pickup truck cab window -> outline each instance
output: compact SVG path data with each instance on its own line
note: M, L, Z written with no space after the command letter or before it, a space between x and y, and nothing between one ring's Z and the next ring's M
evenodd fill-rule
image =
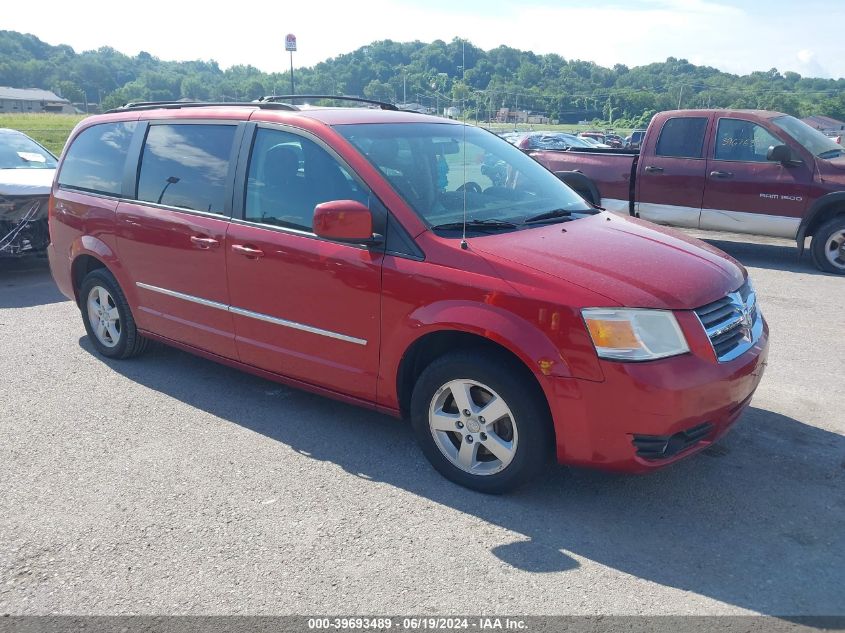
M768 162L767 153L770 146L782 144L780 140L775 137L761 126L750 121L728 118L721 118L718 123L714 156L714 160L720 160L750 162Z
M667 120L662 128L655 152L657 156L663 156L683 158L694 158L699 159L703 157L704 140L709 118L703 117L685 117L683 118L672 118Z
M229 160L236 129L235 125L207 124L160 124L150 126L143 151L138 182L138 200L151 203L222 215L224 210L226 176L229 170Z

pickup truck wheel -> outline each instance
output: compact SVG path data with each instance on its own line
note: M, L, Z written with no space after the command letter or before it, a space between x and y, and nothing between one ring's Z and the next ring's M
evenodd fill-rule
M828 272L845 275L845 215L838 215L824 224L815 231L811 245L811 251L814 262L819 269Z
M91 272L84 278L80 288L81 311L85 328L89 338L99 353L110 358L123 359L138 355L147 348L149 341L141 336L138 332L125 295L114 277L107 269L101 268Z
M411 421L418 441L426 457L441 474L455 483L481 492L499 494L518 487L538 474L545 464L553 446L550 416L539 389L524 372L514 367L512 359L484 350L454 352L441 357L430 364L421 374L413 391L411 403Z

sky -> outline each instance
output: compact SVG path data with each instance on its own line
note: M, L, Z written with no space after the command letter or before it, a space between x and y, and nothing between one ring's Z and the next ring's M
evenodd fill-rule
M294 68L307 67L378 40L408 41L462 38L485 50L504 45L541 54L556 53L567 59L590 60L607 67L619 63L631 67L664 60L670 56L737 74L773 68L812 77L839 78L845 76L845 3L841 0L753 0L729 2L718 0L534 0L498 2L494 0L318 0L253 0L242 4L149 0L140 3L88 0L84 3L50 0L36 2L8 0L0 14L0 29L31 33L50 44L68 44L78 52L109 46L132 57L143 50L165 61L216 60L222 68L245 63L268 72L286 71L290 65L290 55L284 51L285 34L296 34L298 50L293 55Z

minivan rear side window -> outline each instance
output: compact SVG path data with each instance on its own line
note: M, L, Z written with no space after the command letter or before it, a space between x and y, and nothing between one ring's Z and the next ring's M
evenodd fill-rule
M655 153L660 156L684 158L702 158L704 140L708 122L707 117L684 117L682 118L672 118L666 121L660 133Z
M73 141L64 158L58 180L59 185L67 188L120 197L122 190L123 174L128 148L138 122L129 122L107 123L91 126L80 133Z
M216 214L224 214L225 185L229 167L229 160L237 126L220 124L155 124L150 126L143 149L138 184L138 200L153 203Z

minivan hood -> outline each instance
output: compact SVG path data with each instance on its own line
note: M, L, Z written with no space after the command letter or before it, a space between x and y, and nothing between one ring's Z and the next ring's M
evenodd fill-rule
M472 247L490 259L500 258L547 274L591 290L625 306L664 309L693 309L714 301L739 288L746 277L745 269L735 260L720 250L682 233L641 220L604 213L587 218L535 228L489 236L472 240Z

